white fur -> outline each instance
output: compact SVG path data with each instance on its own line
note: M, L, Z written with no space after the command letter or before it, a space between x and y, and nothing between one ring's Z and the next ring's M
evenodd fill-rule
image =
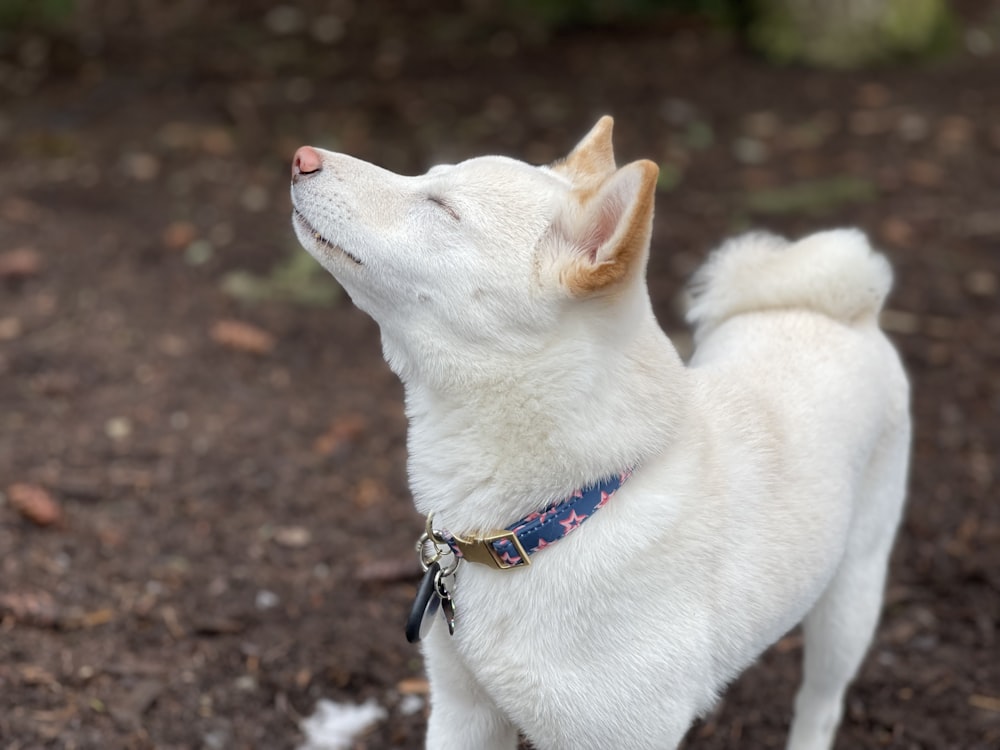
M644 282L645 253L615 288L581 296L564 284L591 230L572 179L560 171L489 156L405 178L346 156L323 151L323 170L296 178L293 205L326 242L297 220L298 236L380 326L386 359L405 384L412 488L420 513L435 513L436 524L462 534L500 528L596 479L636 464L636 473L601 512L566 539L535 555L532 566L507 572L463 564L454 591L459 620L454 637L437 625L423 645L433 696L426 746L431 750L515 750L519 731L539 750L675 748L694 718L708 710L728 682L804 617L807 661L788 747L794 750L828 749L840 717L843 693L864 655L878 616L887 560L903 500L909 441L908 388L899 360L874 319L890 283L888 267L857 231L828 232L791 244L762 234L731 242L700 273L690 317L698 326L698 350L687 368L655 321ZM622 203L636 187L629 177L612 200ZM609 262L602 247L592 262Z

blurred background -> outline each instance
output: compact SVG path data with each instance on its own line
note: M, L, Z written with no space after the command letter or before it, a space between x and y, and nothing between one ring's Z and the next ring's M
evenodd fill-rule
M300 0L0 0L0 746L7 748L292 748L303 742L300 724L321 699L376 702L388 712L353 748L420 748L426 708L420 657L403 639L402 626L419 572L411 548L422 527L407 493L401 388L381 360L377 329L297 246L289 225L288 174L294 148L305 143L343 151L405 174L491 151L543 164L564 155L602 113L615 115L618 162L651 157L662 167L649 283L660 320L683 353L691 348L676 302L685 281L713 245L750 226L796 235L836 225L860 225L894 262L898 281L884 318L913 375L916 430L910 502L894 558L883 625L849 700L837 748L994 749L1000 746L1000 506L996 501L1000 424L1000 7L996 0L758 0ZM782 748L798 671L800 641L793 631L733 686L714 713L692 728L685 748Z

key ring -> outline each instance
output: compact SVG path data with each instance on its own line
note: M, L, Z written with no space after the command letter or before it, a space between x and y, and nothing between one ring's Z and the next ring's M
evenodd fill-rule
M447 577L453 575L459 566L460 560L440 532L433 528L433 512L427 516L424 533L420 536L416 544L416 549L422 568L426 572L430 566L442 560L445 555L452 555L453 561L451 565L441 569L441 577Z

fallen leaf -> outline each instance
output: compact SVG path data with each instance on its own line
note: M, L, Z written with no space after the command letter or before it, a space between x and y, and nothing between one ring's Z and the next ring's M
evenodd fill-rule
M0 254L0 279L19 280L35 276L41 271L41 257L37 251L31 248L22 247Z
M403 695L425 695L429 693L429 684L426 678L419 677L406 678L397 683L396 687L398 692Z
M9 502L24 517L40 526L49 526L63 522L63 513L61 507L43 487L24 483L19 483L10 486L7 491Z
M192 223L184 221L175 221L168 225L164 230L162 234L162 239L163 243L168 249L176 251L184 250L198 237L198 230Z
M901 247L909 247L912 243L915 237L915 232L912 224L898 217L888 217L882 223L880 228L882 237L891 245Z
M80 627L87 629L110 623L114 618L115 612L109 608L102 609L85 613L80 621Z
M229 319L217 321L210 330L210 336L217 343L229 349L261 355L269 354L275 348L275 339L271 334L256 326L236 320Z
M338 417L331 422L328 429L314 441L313 448L314 452L323 456L328 456L337 453L349 443L353 443L363 434L367 427L367 420L363 415L356 413L350 413Z
M997 713L1000 713L1000 697L987 696L987 695L974 694L969 696L968 702L973 707Z
M17 666L18 675L23 684L28 685L35 685L55 687L59 688L59 682L52 674L40 666L31 664Z
M45 591L23 591L0 594L0 619L11 617L16 621L40 627L50 627L57 622L59 613L53 597Z
M363 508L371 507L380 503L385 499L388 493L384 484L378 479L371 477L365 477L360 479L357 485L353 499L356 506Z

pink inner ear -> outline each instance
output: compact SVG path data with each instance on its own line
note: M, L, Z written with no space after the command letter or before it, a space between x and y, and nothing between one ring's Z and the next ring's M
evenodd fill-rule
M592 215L588 219L586 232L582 238L580 248L582 253L594 264L606 259L599 257L600 251L608 244L614 235L622 219L624 205L617 194L617 190L610 193L598 196L599 205L592 211Z

